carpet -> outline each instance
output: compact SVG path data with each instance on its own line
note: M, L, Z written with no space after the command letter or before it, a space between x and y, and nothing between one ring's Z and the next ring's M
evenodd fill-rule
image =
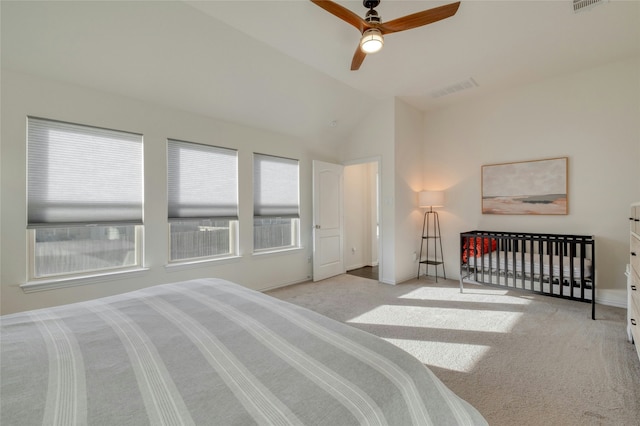
M591 320L589 304L512 290L506 290L469 284L461 295L457 281L441 280L437 283L422 278L393 286L351 275L341 275L320 282L299 284L269 291L270 295L310 309L383 338L412 354L426 365L452 390L479 410L491 425L640 425L640 363L633 345L626 340L626 309L597 305L595 321Z

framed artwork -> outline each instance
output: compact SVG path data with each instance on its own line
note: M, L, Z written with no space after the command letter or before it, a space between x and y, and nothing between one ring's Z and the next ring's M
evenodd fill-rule
M482 166L482 214L534 215L568 215L568 157L557 158L529 161L487 165Z

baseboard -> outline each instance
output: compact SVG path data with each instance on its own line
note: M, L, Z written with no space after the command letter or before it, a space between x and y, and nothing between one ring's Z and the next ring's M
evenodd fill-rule
M596 303L604 305L622 308L627 308L627 297L626 290L612 289L601 289L596 291Z
M392 285L396 285L397 283L397 281L392 279L388 279L381 277L379 277L379 282L385 284Z
M417 276L416 274L412 272L410 275L407 275L399 279L395 280L394 284L399 283L401 283L412 280L415 280ZM445 278L440 277L443 279Z
M257 291L264 292L275 289L289 286L293 285L313 281L309 278L304 278L306 279L295 280L288 282L264 288L258 289L255 290Z

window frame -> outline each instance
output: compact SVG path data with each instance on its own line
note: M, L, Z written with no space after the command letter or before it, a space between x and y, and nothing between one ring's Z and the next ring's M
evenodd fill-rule
M255 237L254 235L253 246L254 244L253 254L257 255L264 254L282 252L288 251L297 250L301 248L300 237L300 218L292 218L272 217L266 218L264 219L289 219L290 221L291 232L293 244L284 246L276 246L265 248L255 249ZM256 217L254 217L254 230L255 228L255 221Z
M172 266L194 264L210 262L215 262L239 257L239 229L240 227L238 219L228 219L229 223L229 252L227 253L217 255L201 256L176 259L172 259L171 254L172 249L171 244L171 221L168 222L167 227L167 252L168 266Z
M192 145L198 146L207 149L229 151L235 152L235 194L236 198L235 203L236 216L232 217L222 216L218 217L214 216L200 217L185 217L175 218L167 217L167 266L171 267L183 265L188 265L199 264L237 258L240 250L239 231L240 225L238 215L240 194L239 193L239 152L237 149L189 141L173 138L167 138L167 189L167 200L168 212L171 210L169 206L171 202L169 193L170 179L170 172L171 162L169 156L169 147L171 143L185 146ZM176 259L172 259L172 234L171 227L173 222L180 222L181 220L186 222L190 221L217 220L228 220L229 228L229 252L222 254L200 256Z
M20 286L25 292L84 284L101 280L107 277L121 276L146 270L144 264L144 139L142 134L133 132L32 116L26 116L26 194L27 202L26 206L27 222L26 234L27 244L27 282ZM57 222L29 223L29 195L30 175L29 171L32 166L29 159L30 139L30 120L42 123L56 123L60 125L68 125L73 127L87 130L86 138L96 137L96 134L91 134L90 129L132 135L139 139L140 148L140 221L101 221L90 220L83 222ZM61 229L107 227L120 227L124 226L133 226L134 254L134 263L129 265L99 268L56 273L37 276L36 272L37 258L36 260L37 246L36 236L39 229ZM100 241L95 239L89 241Z
M291 158L268 154L258 153L254 152L252 168L253 172L253 201L254 203L252 220L253 218L252 231L253 231L252 246L254 255L259 255L297 250L301 249L300 226L300 160ZM256 185L255 181L256 177L256 161L258 157L267 157L295 162L297 178L296 185L296 192L297 214L293 215L262 215L256 216ZM290 220L291 234L291 244L280 246L274 246L263 248L256 248L255 231L256 223L256 219L269 219Z
M66 280L76 280L89 277L103 276L149 269L144 267L144 252L143 248L144 244L144 225L126 225L134 227L135 260L132 265L121 267L111 267L87 270L70 273L65 273L51 274L38 277L35 272L36 266L36 231L39 229L67 229L83 226L79 225L77 226L63 226L43 227L27 229L28 249L28 283L33 283ZM91 227L94 225L87 225L86 226Z

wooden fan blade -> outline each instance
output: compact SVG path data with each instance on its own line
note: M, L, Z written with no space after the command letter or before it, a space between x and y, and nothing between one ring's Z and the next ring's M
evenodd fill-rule
M370 26L366 21L348 9L332 1L326 0L311 0L313 3L346 22L358 29L361 33Z
M380 29L383 35L406 30L430 24L452 16L457 12L460 2L457 2L405 16L391 21L380 24L378 28Z
M361 50L359 45L358 45L353 57L351 65L351 69L352 71L357 70L359 69L366 56L366 53Z

